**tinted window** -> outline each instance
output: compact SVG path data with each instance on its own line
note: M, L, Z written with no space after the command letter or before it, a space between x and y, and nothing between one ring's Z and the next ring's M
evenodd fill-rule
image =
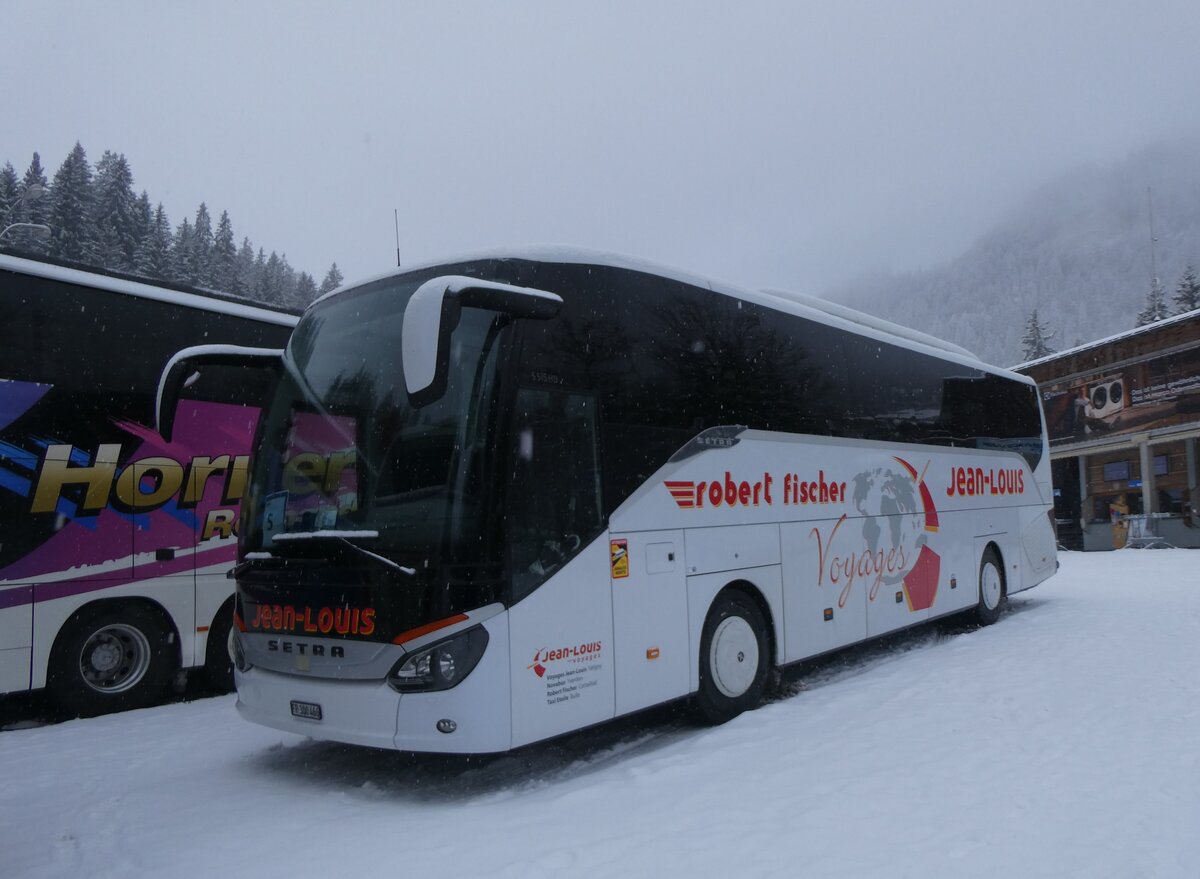
M564 295L564 308L553 321L524 323L520 380L535 385L579 389L597 393L601 410L605 513L609 514L692 437L709 426L738 424L764 430L829 433L836 422L840 358L835 335L826 327L716 293L644 273L594 266L540 266L538 275L520 280Z
M692 436L710 426L738 424L758 429L860 438L896 443L923 443L1019 451L1035 466L1041 454L1040 418L1034 387L725 295L643 273L598 266L542 266L520 281L561 293L566 301L558 319L526 324L521 380L596 391L601 403L606 513L610 513Z
M511 532L512 576L513 600L519 600L548 577L601 532L606 523L602 510L596 403L593 395L554 390L522 388L518 393L515 408L508 522Z
M0 377L85 388L92 393L117 395L152 393L167 359L182 347L213 342L282 348L290 329L150 299L88 288L24 275L0 272L0 326L4 326L4 344L0 346ZM121 413L145 422L151 415L148 409Z
M600 402L606 515L612 512L681 446L705 428L738 424L757 429L874 440L1018 451L1035 467L1041 453L1041 424L1035 389L983 371L714 292L645 273L605 267L507 264L515 281L556 292L564 297L564 308L553 321L522 323L521 383L595 392Z

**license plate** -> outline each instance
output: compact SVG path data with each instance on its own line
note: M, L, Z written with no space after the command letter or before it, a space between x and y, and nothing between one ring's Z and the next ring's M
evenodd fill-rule
M319 704L297 701L290 701L292 715L296 717L311 720L318 721L322 720L322 710Z

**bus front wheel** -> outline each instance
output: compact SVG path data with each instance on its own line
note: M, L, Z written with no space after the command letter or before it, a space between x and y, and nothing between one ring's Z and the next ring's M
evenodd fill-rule
M1003 566L998 551L990 545L983 554L980 565L979 576L979 595L976 616L981 625L990 625L997 621L1002 611L1005 598L1005 587Z
M702 631L699 662L699 688L696 699L701 715L710 723L719 724L757 706L762 699L767 687L770 668L770 652L765 619L757 604L749 597L739 591L727 591L720 594L710 610Z
M174 668L171 632L159 613L142 605L127 605L118 607L83 609L67 622L51 657L47 686L59 707L68 715L84 717L153 704L163 695Z
M208 634L204 672L209 685L219 692L226 693L232 691L234 687L233 664L231 652L232 617L233 603L229 603L216 614Z

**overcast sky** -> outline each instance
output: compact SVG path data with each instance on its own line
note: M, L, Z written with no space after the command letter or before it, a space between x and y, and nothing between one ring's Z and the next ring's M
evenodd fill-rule
M228 209L236 231L320 278L335 259L349 280L385 270L395 263L393 209L398 207L401 260L412 262L503 244L562 243L626 252L742 284L785 286L816 293L867 270L912 268L951 259L1036 186L1077 164L1113 162L1149 142L1200 133L1200 1L985 2L763 3L747 2L461 3L335 2L67 3L9 0L0 7L0 156L23 174L35 149L51 177L78 139L94 163L107 148L127 155L140 190L163 203L174 226L205 200L214 216Z

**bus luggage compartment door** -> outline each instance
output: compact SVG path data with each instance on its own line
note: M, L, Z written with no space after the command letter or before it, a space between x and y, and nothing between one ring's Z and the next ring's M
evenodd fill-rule
M852 533L852 528L861 527L861 522L843 519L788 523L780 525L784 592L786 647L786 661L794 661L819 654L863 640L867 635L867 593L870 586L845 576L833 560L858 548L861 537Z
M622 714L685 695L689 686L689 659L688 620L683 531L677 530L612 535L610 540L616 686L616 714Z
M19 585L14 587L0 588L0 694L29 689L32 649L32 587L25 585Z

